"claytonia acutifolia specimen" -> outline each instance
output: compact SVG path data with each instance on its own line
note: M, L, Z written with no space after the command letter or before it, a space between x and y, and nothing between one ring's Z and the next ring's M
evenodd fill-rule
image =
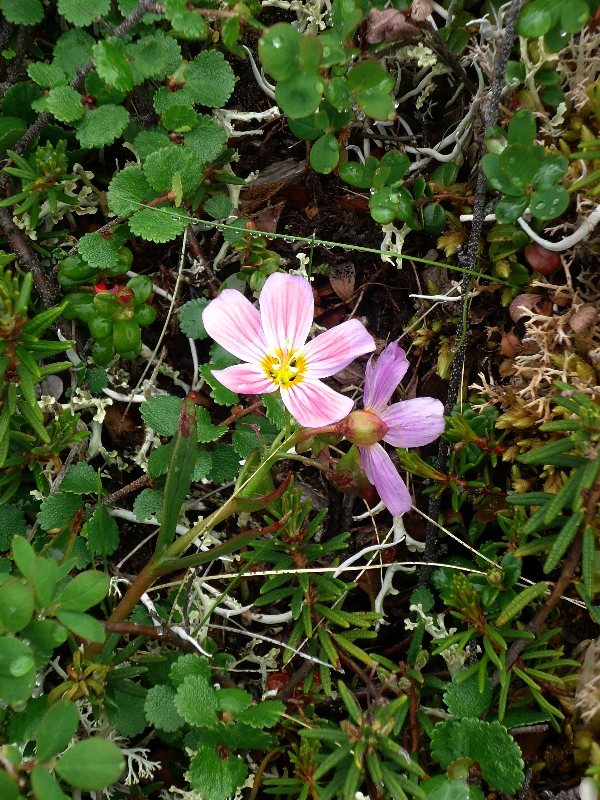
M283 403L300 425L311 427L324 426L340 420L352 411L353 402L325 385L320 379L331 376L345 367L357 357L375 349L375 342L360 321L351 319L319 335L310 341L306 341L313 321L314 303L311 286L304 277L275 272L268 277L260 293L260 313L238 290L226 289L203 311L203 320L206 331L217 343L246 363L231 366L214 372L214 376L230 390L244 394L265 394L280 390Z
M407 371L409 365L404 351L395 343L391 343L382 352L374 365L371 358L366 368L363 403L364 410L354 411L339 426L340 432L359 449L362 468L368 480L376 487L381 499L394 516L409 511L412 505L410 493L385 450L379 442L383 440L394 447L408 448L429 444L444 432L445 425L443 404L437 399L425 397L412 399L388 405L390 398Z

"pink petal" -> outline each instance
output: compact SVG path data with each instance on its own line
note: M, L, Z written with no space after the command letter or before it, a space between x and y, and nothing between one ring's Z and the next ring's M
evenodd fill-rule
M320 381L311 379L304 379L303 381L288 388L281 387L281 396L285 405L300 425L307 427L321 427L338 421L349 414L353 407L353 401L333 390Z
M213 373L214 377L227 388L235 392L243 394L258 394L274 392L279 386L266 375L263 369L256 365L252 364L239 364L220 370L215 370Z
M395 447L409 448L428 444L436 439L443 433L445 428L444 407L440 401L433 398L423 397L400 402L390 406L380 413L380 417L388 426L388 430L383 440Z
M366 369L364 391L364 408L378 412L383 410L392 396L394 391L404 376L410 364L406 359L405 351L392 341L380 354L374 366L371 359Z
M281 273L274 273L268 277L261 291L259 300L262 324L266 341L270 350L290 351L300 348L305 342L312 324L314 311L314 302L311 286L305 278Z
M375 349L375 342L364 326L359 320L354 319L345 322L319 335L303 347L303 352L307 359L307 369L306 373L309 377L320 378L332 375L344 368L357 357Z
M233 289L224 289L219 296L208 304L202 315L204 326L210 337L228 351L242 360L255 363L261 361L266 353L266 346L261 326L261 319L259 313L242 293Z
M381 499L393 516L408 512L412 506L412 499L405 484L393 464L389 456L380 444L376 444L366 447L359 446L362 467L369 482L375 486Z

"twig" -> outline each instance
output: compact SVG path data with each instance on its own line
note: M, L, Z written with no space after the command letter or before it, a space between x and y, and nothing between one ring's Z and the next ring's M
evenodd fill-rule
M314 666L313 662L306 660L302 665L294 674L288 682L279 691L275 699L285 702L289 699L293 691L304 679L308 673Z
M19 28L16 46L16 53L12 60L10 68L5 81L0 84L0 100L8 90L17 80L20 74L22 68L29 31L29 27L22 25Z
M496 57L495 71L485 116L485 131L496 123L502 91L505 84L506 69L515 37L516 20L525 0L513 0L505 18L504 33ZM487 190L487 179L480 164L479 165L472 226L466 253L462 261L463 267L467 270L462 279L460 292L464 299L464 304L468 303L468 286L476 267L478 247L484 222ZM457 324L456 339L461 342L452 363L452 369L444 412L449 415L458 397L459 388L462 383L463 369L469 338L468 319L465 327L461 318ZM426 544L423 561L428 562L435 560L438 539L436 526L430 523L426 527ZM452 443L440 440L436 468L446 473ZM437 520L442 496L432 496L429 506L429 518ZM425 586L429 581L433 568L425 566L419 576L419 586Z

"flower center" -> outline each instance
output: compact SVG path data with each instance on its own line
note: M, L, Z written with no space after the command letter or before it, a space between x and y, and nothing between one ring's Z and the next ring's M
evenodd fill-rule
M353 412L344 420L340 424L340 429L345 438L357 445L368 446L372 445L380 441L384 437L388 430L388 425L384 422L373 412L366 410L358 410Z
M282 389L289 388L303 381L307 365L305 357L297 351L284 351L278 350L273 354L267 355L263 360L261 364L268 377L278 384Z

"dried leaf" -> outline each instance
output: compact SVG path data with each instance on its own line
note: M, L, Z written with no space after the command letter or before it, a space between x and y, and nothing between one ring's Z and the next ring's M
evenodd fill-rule
M355 283L355 267L350 261L345 263L335 265L331 267L330 280L331 286L340 299L345 302L349 302L353 298Z
M421 34L420 28L408 21L404 13L391 8L381 11L376 8L371 8L367 20L367 24L366 41L371 44L380 42L384 40L389 43L412 38Z

